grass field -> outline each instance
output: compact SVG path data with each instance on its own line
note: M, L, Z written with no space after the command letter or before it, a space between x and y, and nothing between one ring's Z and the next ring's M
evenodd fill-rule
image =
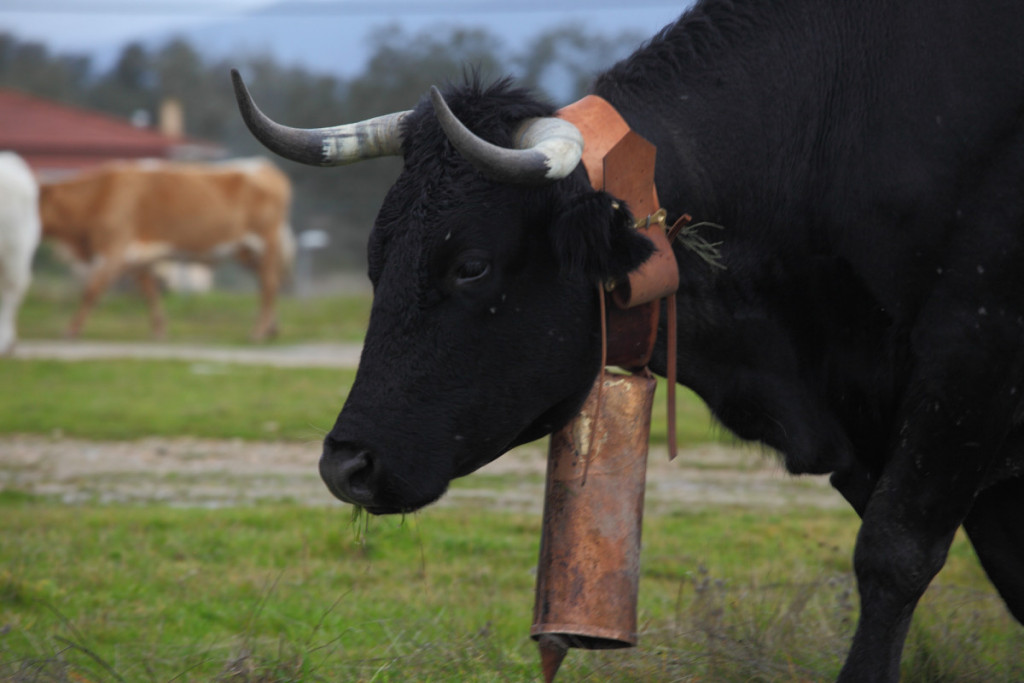
M313 508L285 505L209 510L151 506L69 507L10 492L0 498L0 676L8 680L85 681L537 681L538 655L529 638L539 519L498 510L431 510L403 519L376 519L358 531L340 507ZM778 515L726 508L646 520L641 588L642 647L634 651L570 652L559 681L825 681L835 675L856 614L848 557L857 524L850 514ZM959 540L945 569L921 607L908 653L906 681L1016 681L1024 674L1024 640L983 580L966 544Z
M0 385L19 389L0 392L0 433L54 434L99 439L132 439L147 436L188 435L215 438L321 440L332 425L354 378L355 370L333 369L278 368L201 362L126 360L89 361L70 363L65 361L0 359Z
M540 516L504 509L482 492L460 506L432 508L408 517L354 521L346 506L285 503L210 508L152 504L66 504L12 488L0 491L0 680L73 682L470 681L539 681L538 653L529 638ZM852 513L806 508L786 510L716 506L645 517L640 609L641 647L627 651L570 652L558 681L826 681L835 677L855 622L857 599L849 563L858 522ZM173 361L97 361L73 363L0 359L0 432L130 440L155 435L317 442L333 422L353 379L353 371L284 369ZM985 579L967 542L961 536L917 614L904 661L904 682L1024 681L1024 635ZM244 344L256 310L252 295L169 298L170 337L173 341ZM283 301L283 342L361 338L369 303L365 296ZM115 293L97 311L85 336L120 340L147 339L149 327L140 300ZM31 296L20 321L23 338L59 337L73 307L73 298L43 289ZM679 409L683 445L719 438L701 402L684 391ZM658 391L653 440L664 442L663 390ZM484 487L489 477L469 478L466 485Z
M258 313L258 295L254 292L225 291L215 290L203 295L165 294L163 300L167 317L167 342L247 344ZM371 297L363 288L354 292L304 298L284 295L279 298L278 309L281 331L279 337L269 343L294 343L298 341L362 341L369 316ZM78 290L68 281L42 278L32 286L19 315L19 337L26 339L62 339L78 303ZM88 318L81 337L86 340L147 341L152 339L147 309L140 295L130 290L107 292Z

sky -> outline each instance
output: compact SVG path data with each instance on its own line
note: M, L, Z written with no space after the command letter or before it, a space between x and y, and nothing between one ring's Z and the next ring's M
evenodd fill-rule
M501 37L509 48L518 49L543 29L577 24L595 32L615 35L627 29L649 36L677 17L689 3L683 0L423 0L3 0L0 4L0 31L10 32L22 40L42 41L55 54L87 54L102 68L109 66L126 43L136 41L158 45L177 34L201 43L202 49L211 56L269 54L281 62L346 75L360 71L367 55L367 37L374 28L396 25L412 33L431 26L459 24L482 27Z

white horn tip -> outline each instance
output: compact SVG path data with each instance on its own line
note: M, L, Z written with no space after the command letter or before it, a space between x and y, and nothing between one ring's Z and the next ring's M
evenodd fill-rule
M555 118L539 118L524 123L517 138L517 147L524 149L532 148L544 155L547 168L546 178L556 180L569 176L581 161L584 147L584 139L578 128L567 121Z

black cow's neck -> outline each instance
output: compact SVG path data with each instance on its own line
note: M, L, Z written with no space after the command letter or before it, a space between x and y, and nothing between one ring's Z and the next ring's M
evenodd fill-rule
M823 101L843 58L839 48L820 38L834 34L836 25L844 21L837 13L848 11L817 0L799 0L776 4L768 14L761 3L740 3L705 0L664 30L640 50L599 77L594 91L615 106L631 127L658 147L657 181L661 203L673 214L689 213L696 219L732 225L749 217L736 212L757 205L759 229L765 230L800 213L788 206L770 179L784 173L787 180L812 180L816 169L810 163L804 168L779 168L780 160L798 158L820 162L815 157L834 119L807 105ZM779 96L779 92L806 93L805 101L793 102ZM779 71L779 64L792 64L800 67ZM764 15L772 15L772 26L764 26Z
M808 39L838 21L828 3L794 1L771 12L777 23L768 31L757 23L758 2L748 8L721 2L703 2L643 48L599 78L594 92L613 104L630 126L658 147L656 179L660 201L672 218L684 213L725 228L707 237L723 241L724 272L713 268L677 247L681 271L679 353L680 380L698 392L725 425L743 438L759 440L784 452L790 471L826 472L848 460L851 446L838 419L824 406L810 350L819 331L799 313L814 310L809 299L832 278L833 262L823 261L812 268L791 258L794 253L814 254L817 234L810 225L795 225L795 217L815 216L803 202L823 194L813 188L827 160L818 155L835 117L812 104L829 101L828 94L817 91L840 56L825 41ZM661 373L666 362L662 337L651 367ZM781 102L777 92L804 92L807 102ZM781 73L766 71L780 64L800 64L800 68ZM808 423L822 427L814 432L799 429Z

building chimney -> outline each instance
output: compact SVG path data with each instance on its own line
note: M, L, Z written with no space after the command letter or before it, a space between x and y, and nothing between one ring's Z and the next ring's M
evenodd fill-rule
M184 117L183 108L180 101L176 98L164 98L160 105L158 121L160 133L170 137L180 138L184 136Z

